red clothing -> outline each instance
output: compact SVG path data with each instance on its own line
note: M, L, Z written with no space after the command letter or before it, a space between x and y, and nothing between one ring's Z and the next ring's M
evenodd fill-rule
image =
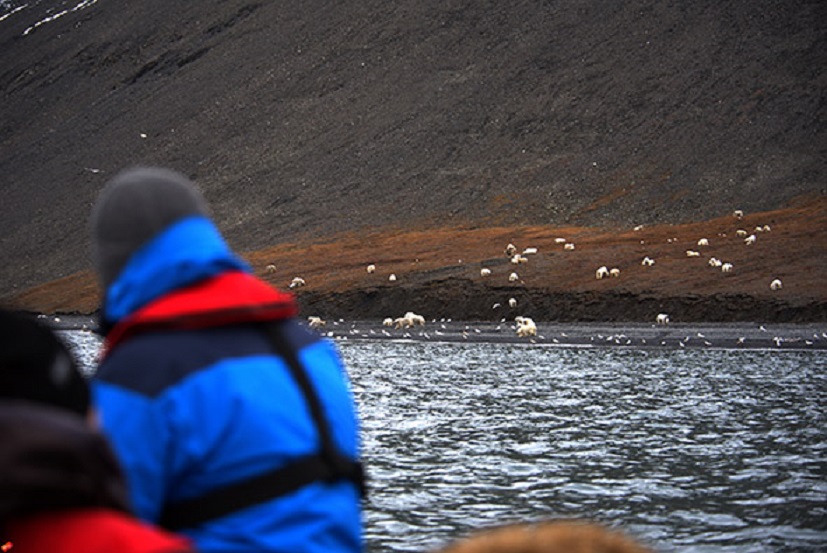
M238 271L229 271L165 295L150 303L118 323L107 333L104 348L104 354L117 344L132 335L146 330L179 329L192 329L257 321L267 321L280 320L295 316L299 312L294 296L276 289L249 274Z
M150 526L125 513L106 508L84 508L65 511L57 511L29 516L24 519L8 523L3 538L13 544L8 553L181 553L193 551L187 539Z

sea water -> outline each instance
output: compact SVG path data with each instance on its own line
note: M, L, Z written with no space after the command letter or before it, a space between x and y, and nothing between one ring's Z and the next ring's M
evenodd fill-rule
M369 552L429 551L476 530L506 523L565 518L590 519L622 530L664 552L827 551L827 355L822 351L541 347L529 344L455 343L362 340L337 342L347 365L363 426L363 452L371 484L366 509L366 539ZM87 331L63 332L91 373L100 344L95 336Z

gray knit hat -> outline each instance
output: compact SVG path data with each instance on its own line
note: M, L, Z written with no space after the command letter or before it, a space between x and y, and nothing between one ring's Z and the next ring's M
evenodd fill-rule
M178 220L191 215L208 215L208 205L202 194L188 178L171 170L153 167L139 167L122 171L109 181L99 195L92 211L91 220L92 248L93 260L104 291L116 280L134 252L160 232Z

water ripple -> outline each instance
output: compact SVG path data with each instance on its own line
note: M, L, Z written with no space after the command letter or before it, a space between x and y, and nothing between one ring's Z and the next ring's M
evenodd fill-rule
M827 497L824 481L827 437L825 414L827 358L817 353L797 352L785 356L763 351L650 351L553 348L537 349L499 344L349 344L341 345L354 381L362 392L358 396L369 433L378 426L395 441L377 448L369 440L365 448L376 490L367 525L377 518L405 521L409 540L388 540L375 535L370 551L413 551L412 546L440 543L482 526L549 517L587 517L622 526L661 551L733 551L762 550L812 551L813 542L827 543L824 513ZM411 473L406 479L390 481L372 468L393 465ZM385 500L385 496L410 493L411 488L421 494L402 501ZM414 502L416 517L408 511Z

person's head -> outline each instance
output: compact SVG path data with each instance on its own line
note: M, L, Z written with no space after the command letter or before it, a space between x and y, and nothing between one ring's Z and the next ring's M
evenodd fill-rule
M104 291L114 282L134 253L142 246L174 223L187 217L208 215L208 205L202 194L188 178L181 174L168 169L153 167L137 167L122 171L109 181L99 195L92 211L91 224L93 259L100 282Z
M621 532L612 530L598 524L581 521L550 521L536 524L517 524L481 531L451 544L440 550L439 553L651 553L650 549L635 541Z
M28 315L0 309L0 400L19 400L43 404L73 412L83 417L90 417L90 393L88 384L80 371L74 356L53 330Z
M168 169L153 167L137 167L120 172L107 183L98 196L92 211L90 221L93 259L102 289L101 331L105 334L118 323L154 301L168 294L229 271L250 272L249 265L233 252L210 217L208 205L203 195L187 177Z

